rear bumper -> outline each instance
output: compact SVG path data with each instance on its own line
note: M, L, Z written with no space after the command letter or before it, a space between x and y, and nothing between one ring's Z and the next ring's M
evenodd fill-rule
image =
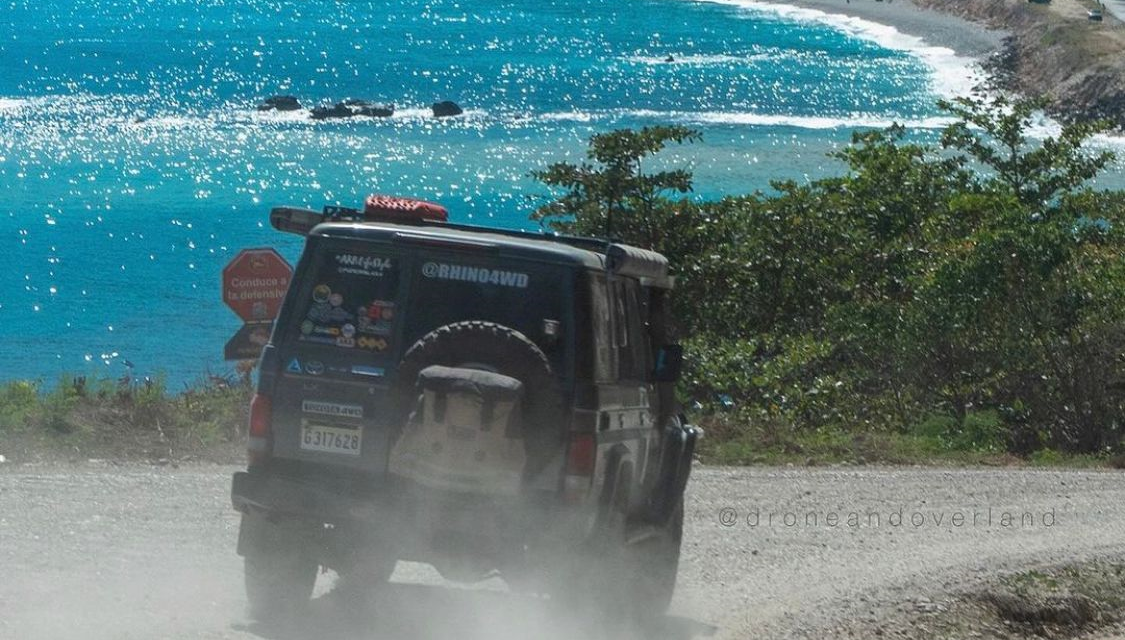
M316 526L325 523L361 530L371 541L383 541L398 547L403 559L413 556L421 559L435 550L452 546L475 547L485 554L542 545L573 544L582 538L581 532L573 527L576 518L551 495L515 502L429 490L406 483L388 485L377 492L361 495L318 484L315 480L257 471L234 473L231 494L233 508L244 513L258 513L273 521L302 522Z
M346 489L337 483L318 482L315 478L304 478L263 471L235 472L232 482L231 499L235 509L243 512L256 511L281 516L285 515L326 522L345 520L368 521L372 524L386 524L390 521L423 517L441 520L462 520L466 514L477 514L482 518L508 520L517 515L543 511L547 505L542 501L521 501L514 498L496 498L429 489L410 482L387 478L377 490Z
M366 502L333 492L318 486L291 478L266 473L238 472L233 475L231 493L232 503L235 509L243 513L257 512L280 516L295 516L306 519L330 522L345 518L352 518L353 511L359 512Z

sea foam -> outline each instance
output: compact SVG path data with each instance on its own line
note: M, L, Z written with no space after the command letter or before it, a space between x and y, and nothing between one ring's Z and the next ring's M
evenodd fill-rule
M28 100L24 99L4 98L0 97L0 112L15 111L29 104Z
M772 14L788 20L817 22L854 37L873 42L885 48L909 53L923 62L932 72L931 90L943 97L954 97L968 95L985 77L977 59L960 55L951 49L930 44L923 38L903 33L891 26L860 18L808 8L750 0L695 0L693 1L733 6L760 13Z
M720 111L671 111L636 109L616 109L618 110L550 112L536 116L537 120L549 122L578 122L583 123L611 121L626 118L689 125L718 125L776 127L786 127L815 130L858 128L884 128L896 123L910 129L940 129L953 122L952 118L939 116L923 118L895 118L865 114L852 114L837 116L803 116L787 114L771 114L752 112Z
M673 59L669 61L666 56L633 56L626 58L627 62L644 65L695 66L737 65L770 59L770 53L752 53L744 56L725 54L706 55L706 54L672 55Z

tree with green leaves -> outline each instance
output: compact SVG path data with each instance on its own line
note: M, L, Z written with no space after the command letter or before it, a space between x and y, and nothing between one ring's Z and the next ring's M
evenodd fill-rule
M700 139L700 131L682 126L652 126L637 131L626 129L591 136L586 163L554 163L546 169L530 172L533 177L546 185L564 190L562 195L537 209L532 218L559 231L598 237L616 238L644 248L660 247L668 233L668 216L672 213L664 196L669 193L686 194L692 190L692 176L688 170L675 168L645 172L645 164L649 159L670 144L692 143Z
M1047 446L1091 453L1119 446L1125 431L1125 192L1092 191L1090 181L1113 160L1110 152L1089 149L1090 138L1105 129L1103 123L1067 123L1053 136L1033 136L1042 101L977 96L940 103L957 121L942 132L940 146L917 142L901 127L855 133L850 146L833 156L847 165L843 175L803 183L776 181L771 190L702 203L672 196L690 193L693 176L685 169L648 169L653 156L671 144L699 140L699 132L681 127L652 127L593 135L586 163L554 165L532 175L563 192L532 216L558 230L614 238L665 253L678 280L674 303L690 336L685 391L706 406L718 395L733 397L748 420L786 421L793 429L902 429L938 414L950 423L949 441L1006 445L1019 453ZM1005 435L979 429L981 412L1000 417Z
M975 95L937 103L940 107L959 119L943 131L942 143L945 148L960 150L992 173L989 177L990 186L1004 188L1026 205L1042 207L1062 194L1081 187L1098 174L1114 158L1110 151L1089 153L1084 145L1093 135L1108 131L1112 124L1103 120L1073 122L1064 125L1059 135L1047 137L1037 142L1031 139L1030 133L1049 101L1045 98L1011 100L1000 93L990 96Z

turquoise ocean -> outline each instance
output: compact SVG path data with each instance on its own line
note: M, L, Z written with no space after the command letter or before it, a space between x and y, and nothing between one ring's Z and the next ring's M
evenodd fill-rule
M222 346L241 323L220 301L220 270L242 247L273 246L294 262L302 239L273 232L266 219L271 205L359 204L368 192L416 196L444 203L456 221L521 228L544 191L526 173L554 161L580 159L588 136L615 128L665 123L689 124L703 130L704 142L669 152L666 159L695 171L697 198L764 190L774 178L810 179L840 169L825 155L848 141L855 127L901 122L925 132L941 124L935 99L965 91L973 82L970 62L879 25L751 1L621 0L301 0L7 0L0 34L0 379L37 378L50 383L64 372L113 376L165 374L173 387L207 373L223 373ZM306 112L258 114L256 104L273 94L292 94L306 105L328 104L349 97L394 103L394 118L311 122ZM464 106L466 115L441 121L428 117L428 104L447 98Z

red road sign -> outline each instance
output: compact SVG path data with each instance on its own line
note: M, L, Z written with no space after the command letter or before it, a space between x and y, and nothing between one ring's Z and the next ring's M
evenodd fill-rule
M243 249L223 270L222 294L223 300L239 317L248 322L272 321L276 316L291 279L292 267L272 248Z

